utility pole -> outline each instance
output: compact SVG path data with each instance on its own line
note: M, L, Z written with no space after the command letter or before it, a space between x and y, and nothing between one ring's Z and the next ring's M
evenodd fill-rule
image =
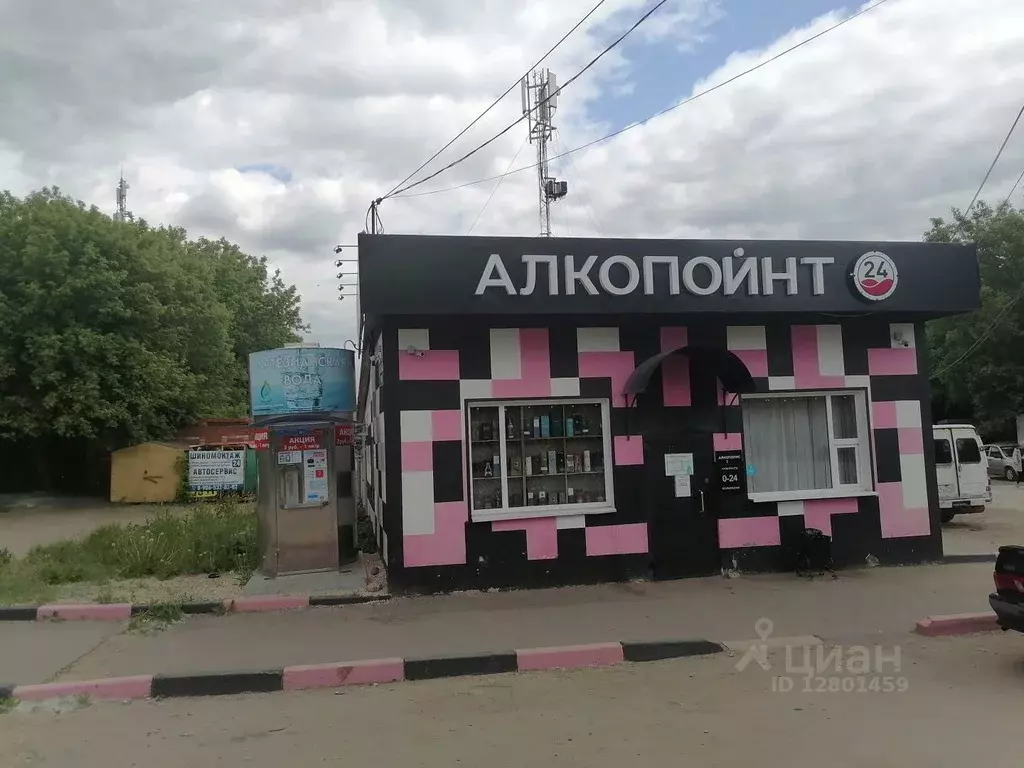
M116 189L116 210L113 217L115 221L133 221L134 217L127 207L127 193L129 186L123 175L123 169Z
M527 118L530 142L536 144L537 150L538 185L538 196L540 219L540 234L544 237L551 237L551 203L565 197L568 190L567 183L556 179L550 176L548 166L548 143L552 137L555 129L552 121L557 108L559 94L555 75L546 69L535 71L522 79L522 109Z

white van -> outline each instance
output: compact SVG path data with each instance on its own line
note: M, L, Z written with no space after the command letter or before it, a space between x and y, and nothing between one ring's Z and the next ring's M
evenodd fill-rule
M949 522L957 514L984 512L986 504L991 503L992 495L987 463L983 455L982 444L975 428L968 424L942 424L933 427L934 450L939 501L942 522Z

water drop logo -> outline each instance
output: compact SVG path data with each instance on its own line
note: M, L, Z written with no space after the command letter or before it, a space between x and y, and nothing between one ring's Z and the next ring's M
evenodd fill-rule
M271 387L268 381L265 380L263 384L260 389L260 399L264 402L269 402L271 398Z

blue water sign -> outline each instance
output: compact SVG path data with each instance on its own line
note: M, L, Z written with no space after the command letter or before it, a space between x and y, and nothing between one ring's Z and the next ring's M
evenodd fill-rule
M310 413L323 413L355 411L355 356L352 350L314 347L297 347L257 352L249 355L249 378L251 411L254 417Z

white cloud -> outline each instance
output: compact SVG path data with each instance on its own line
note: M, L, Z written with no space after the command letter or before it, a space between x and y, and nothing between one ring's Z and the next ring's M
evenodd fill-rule
M593 5L593 0L565 0L561 3L442 0L419 4L398 0L180 0L176 3L58 0L44 4L0 0L0 167L5 185L20 193L50 183L110 211L120 166L131 182L130 207L149 221L181 224L195 234L226 236L253 253L266 253L303 292L305 316L321 342L338 343L354 336L354 301L337 302L333 245L355 241L369 201L385 192L457 132ZM555 234L597 235L632 236L918 238L931 216L966 205L1019 106L1024 87L1024 5L1018 0L891 0L882 7L718 92L578 155L557 172L570 178L570 197L555 206ZM609 130L588 116L588 106L601 94L643 89L646 77L671 78L673 72L637 72L618 50L565 92L557 118L563 142L574 147ZM490 182L443 194L388 200L380 211L391 232L465 233L495 186ZM650 6L642 0L609 0L586 33L574 35L548 63L563 82ZM533 171L504 180L473 233L533 235L537 229ZM675 0L653 18L638 40L670 41L695 53L721 5L713 0ZM448 186L503 172L525 138L521 125L474 158L415 191ZM737 52L698 84L678 82L679 98L728 78L838 20L833 13L758 50ZM520 116L515 93L430 168L437 169ZM1001 200L1024 165L1024 128L1007 149L984 196ZM255 165L288 169L292 181L235 170ZM531 162L533 147L524 147L516 166Z

